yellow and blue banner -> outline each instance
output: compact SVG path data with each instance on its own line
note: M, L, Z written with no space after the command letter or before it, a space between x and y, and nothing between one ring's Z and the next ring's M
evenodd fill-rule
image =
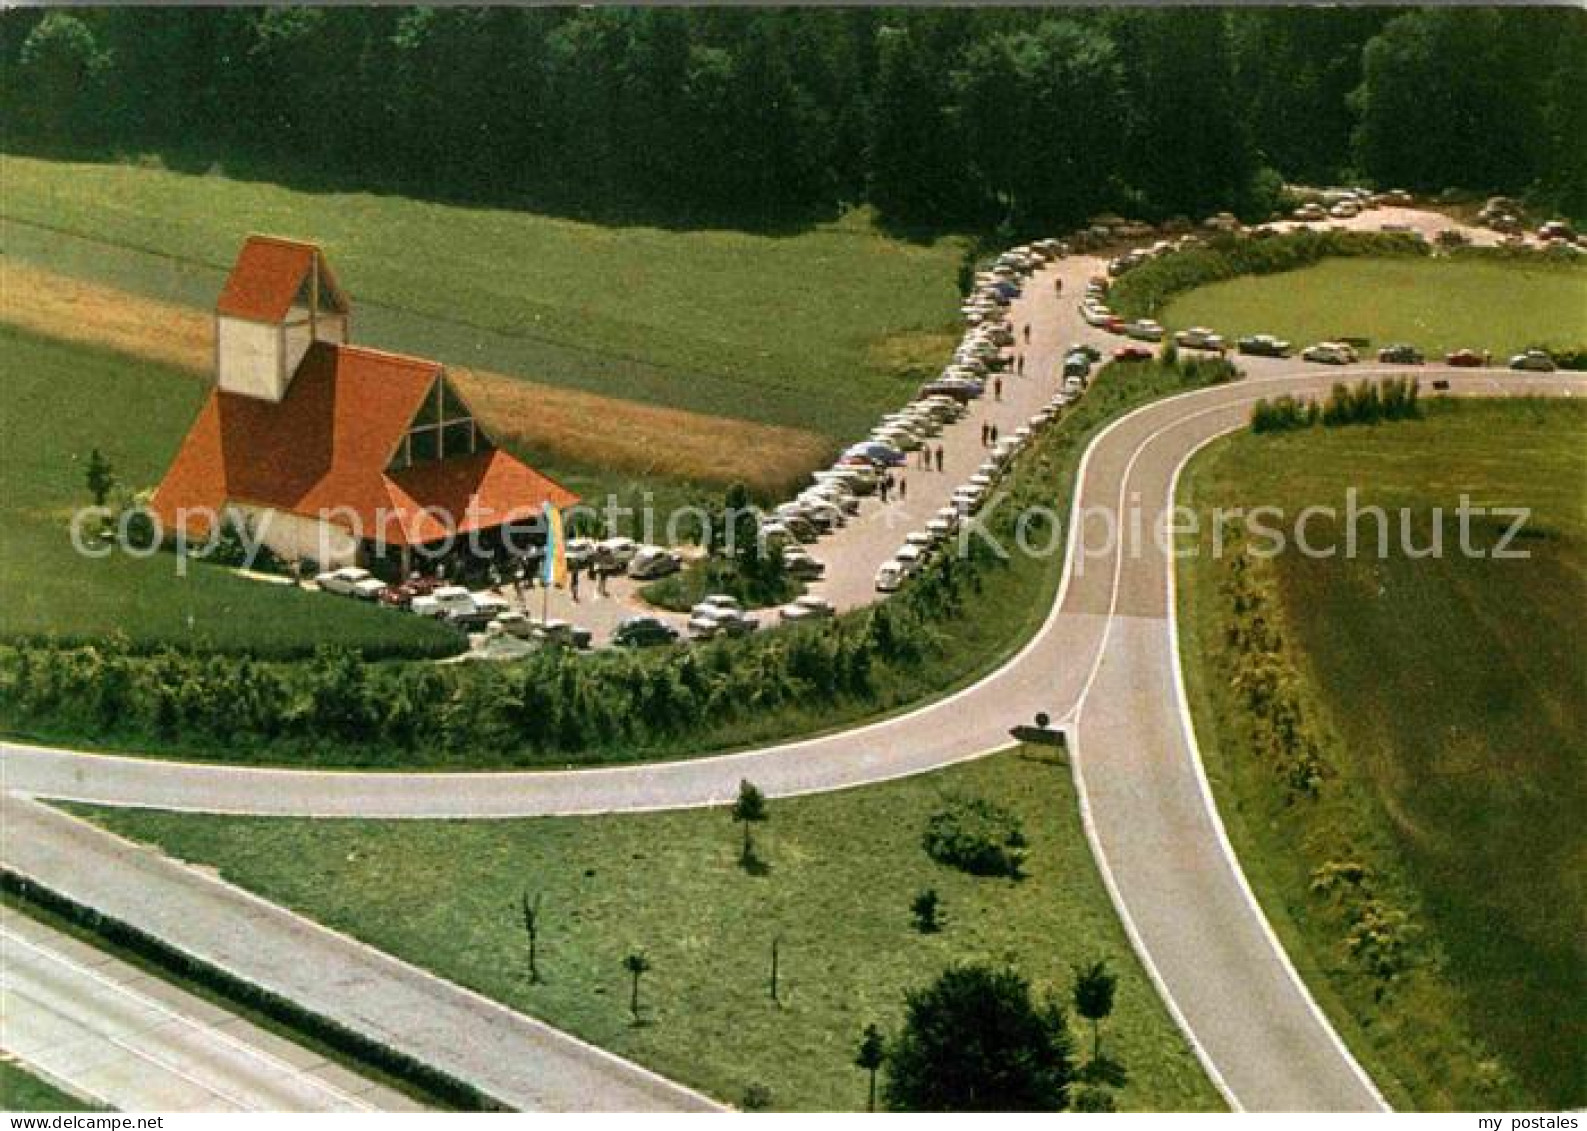
M543 508L546 531L546 536L541 574L543 582L548 586L564 587L568 579L564 534L560 511L547 501Z

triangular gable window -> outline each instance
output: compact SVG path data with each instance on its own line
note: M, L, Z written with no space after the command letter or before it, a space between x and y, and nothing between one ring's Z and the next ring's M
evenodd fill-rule
M435 381L411 423L392 460L389 470L399 470L429 461L463 456L490 449L489 441L475 423L462 401L442 378Z

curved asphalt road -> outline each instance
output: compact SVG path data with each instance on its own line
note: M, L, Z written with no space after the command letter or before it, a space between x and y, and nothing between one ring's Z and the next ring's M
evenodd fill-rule
M1062 589L1046 622L1020 654L979 683L916 711L847 732L755 751L685 762L566 771L476 774L397 774L250 769L84 754L12 744L0 745L0 781L9 792L106 804L227 813L378 817L499 817L676 808L726 803L746 777L774 797L833 790L922 772L1005 748L1008 727L1044 711L1068 724L1074 739L1075 771L1093 849L1134 944L1212 1076L1234 1106L1262 1110L1376 1110L1384 1102L1314 1005L1263 918L1232 854L1205 781L1179 679L1170 559L1156 537L1180 467L1197 448L1245 423L1252 400L1280 392L1324 392L1335 381L1395 370L1337 369L1241 359L1250 378L1153 403L1116 422L1088 449L1072 516L1093 515L1077 539L1070 530ZM1448 378L1457 394L1587 396L1587 377L1430 369L1422 378ZM1068 297L1031 310L1035 340L1029 355L1046 373L1065 340L1097 336L1077 328ZM1076 258L1057 265L1073 296L1096 261ZM1140 534L1098 549L1110 515L1114 529ZM1040 294L1052 277L1043 272L1026 292Z

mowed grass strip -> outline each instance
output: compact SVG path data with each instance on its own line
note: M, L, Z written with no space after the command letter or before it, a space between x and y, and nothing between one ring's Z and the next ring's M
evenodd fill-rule
M595 393L797 428L813 428L836 440L853 436L909 391L907 380L869 362L869 349L895 335L953 327L957 320L956 271L964 246L956 237L920 245L883 236L863 211L789 235L608 227L509 210L461 207L365 193L299 191L274 185L143 167L0 156L8 252L101 279L113 270L120 283L162 297L195 286L195 272L223 273L244 235L256 231L320 241L352 299L359 336L399 349Z
M1130 1069L1119 1103L1128 1109L1215 1110L1220 1101L1133 955L1090 858L1067 768L1034 751L1018 751L927 775L850 791L770 803L770 819L754 832L765 874L749 874L738 863L741 834L725 809L509 821L334 821L235 818L76 808L107 827L219 872L231 882L734 1104L755 1084L769 1089L774 1108L853 1111L865 1106L865 1076L851 1064L864 1025L897 1031L906 989L927 984L951 962L1006 962L1067 1003L1074 963L1106 957L1121 976L1116 1014L1103 1028L1104 1049ZM932 862L920 845L925 823L950 792L985 797L1018 813L1031 844L1025 880L978 879ZM519 904L525 892L542 896L541 984L529 983ZM642 948L653 965L641 984L647 1024L630 1023L625 955ZM912 928L911 902L927 886L939 892L945 927L935 935ZM769 994L772 940L779 940L779 1000ZM1078 1052L1089 1047L1085 1024L1072 1018Z
M1499 361L1532 345L1566 349L1587 347L1587 267L1516 260L1440 257L1436 258L1334 258L1297 271L1232 279L1197 288L1173 299L1159 318L1172 329L1203 324L1231 336L1270 332L1302 346L1323 340L1356 337L1369 339L1374 347L1396 342L1412 343L1433 356L1461 348L1491 351Z
M600 463L602 485L624 476L718 484L739 481L764 494L784 490L830 453L831 444L818 433L690 412L467 369L452 370L467 398L500 442L532 456L552 475L567 467L577 476L592 462ZM210 378L213 372L214 322L210 312L8 259L0 265L0 321L38 334L115 350Z
M166 552L142 558L120 553L97 559L76 552L70 535L73 512L90 503L84 481L87 456L96 446L110 459L121 482L135 488L158 482L199 407L204 387L174 368L0 327L0 377L7 394L6 411L0 415L0 588L7 596L0 618L0 638L48 638L63 642L98 641L117 633L141 648L169 645L283 658L310 654L318 644L335 643L374 657L442 655L462 649L462 637L439 624L370 605L243 578L226 569L196 564L180 577L175 556Z
M1446 519L1444 557L1411 559L1395 526L1386 559L1377 559L1377 522L1360 524L1361 559L1309 558L1291 551L1274 561L1284 629L1300 662L1312 730L1336 770L1315 801L1288 799L1278 771L1254 751L1246 708L1231 684L1222 567L1203 554L1182 566L1183 656L1201 750L1240 858L1293 958L1351 1044L1396 1101L1423 1109L1580 1107L1587 1099L1587 1031L1579 1005L1587 996L1587 838L1580 819L1587 802L1581 759L1587 739L1587 406L1570 402L1431 403L1425 421L1269 436L1243 434L1212 447L1190 464L1180 498L1208 517L1209 507L1278 505L1291 516L1312 503L1344 509L1347 486L1360 490L1359 505L1414 508L1413 546L1430 545L1430 507L1453 509L1465 493L1474 505L1531 507L1525 534L1512 545L1526 560L1476 559L1459 554L1457 521ZM1346 928L1328 899L1310 890L1317 869L1329 864L1365 863L1373 890L1411 915L1409 966L1382 998L1345 943ZM1308 531L1313 545L1343 544L1344 523L1317 519ZM1507 519L1474 522L1471 544L1491 548L1510 523Z
M24 1065L9 1058L9 1054L0 1054L0 1112L89 1112L103 1110L57 1087L28 1070Z

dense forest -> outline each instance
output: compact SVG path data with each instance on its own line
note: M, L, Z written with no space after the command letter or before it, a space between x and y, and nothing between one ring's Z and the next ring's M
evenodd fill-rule
M403 8L147 9L0 12L0 103L7 147L44 153L160 158L170 165L551 210L600 218L684 223L798 221L869 201L887 222L905 228L1060 226L1105 209L1153 218L1226 209L1263 214L1283 180L1528 194L1542 205L1587 215L1587 11L1564 9L519 9Z

